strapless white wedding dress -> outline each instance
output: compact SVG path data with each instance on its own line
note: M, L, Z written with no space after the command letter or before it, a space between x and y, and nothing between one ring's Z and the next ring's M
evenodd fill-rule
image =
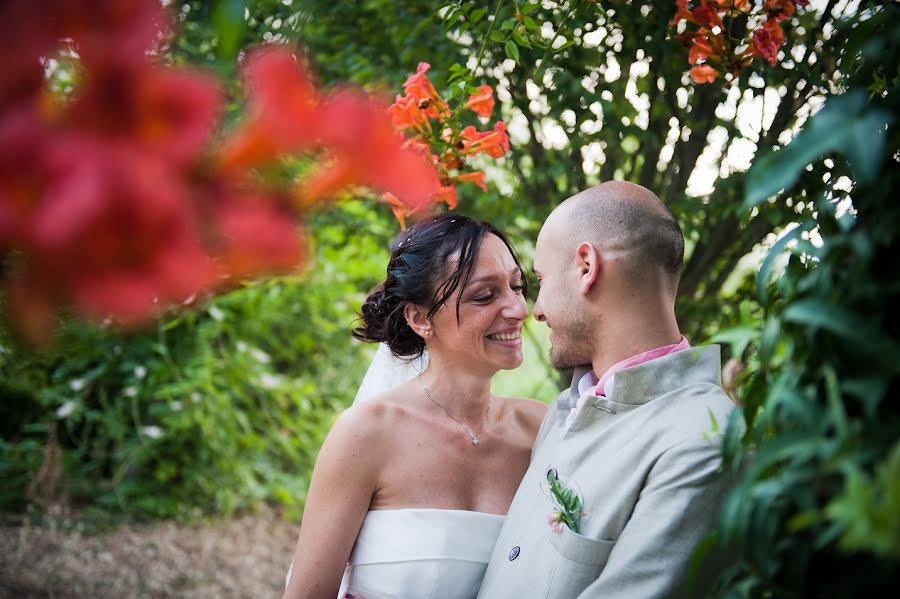
M338 599L343 599L347 594L367 599L472 599L476 597L505 516L460 510L422 509L369 510L360 529L343 578Z

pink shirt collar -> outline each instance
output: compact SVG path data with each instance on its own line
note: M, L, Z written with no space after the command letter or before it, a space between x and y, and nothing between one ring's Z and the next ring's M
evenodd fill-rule
M660 347L629 357L610 366L598 381L596 385L595 394L599 396L605 394L605 386L608 380L618 371L636 366L643 363L665 356L672 353L691 348L686 338L682 335L677 343Z
M632 356L614 364L598 379L592 370L587 373L578 381L579 396L574 407L568 415L565 427L569 427L589 395L605 395L605 387L616 372L662 357L675 352L691 348L687 340L683 335L677 343L660 347Z

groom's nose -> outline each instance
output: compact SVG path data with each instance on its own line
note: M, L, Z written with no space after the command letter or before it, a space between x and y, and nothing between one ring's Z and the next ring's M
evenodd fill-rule
M532 311L532 315L534 319L542 322L546 321L541 302L541 294L539 290L537 297L534 302Z

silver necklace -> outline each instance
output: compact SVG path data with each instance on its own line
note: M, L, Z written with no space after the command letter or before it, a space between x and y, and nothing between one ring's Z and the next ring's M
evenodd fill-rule
M476 434L475 434L463 423L454 417L439 403L433 399L427 386L423 385L423 390L425 395L430 401L436 405L450 418L462 427L470 437L473 445L476 446L479 444L479 440ZM489 404L485 411L485 413L478 431L482 430L485 423L487 415L491 406L491 399L489 399Z

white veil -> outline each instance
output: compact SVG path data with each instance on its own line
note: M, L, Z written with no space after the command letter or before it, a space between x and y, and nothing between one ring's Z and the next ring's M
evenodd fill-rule
M367 400L412 379L424 371L428 364L427 349L421 357L410 360L406 360L396 357L385 343L380 343L373 359L360 385L353 403L359 403Z

